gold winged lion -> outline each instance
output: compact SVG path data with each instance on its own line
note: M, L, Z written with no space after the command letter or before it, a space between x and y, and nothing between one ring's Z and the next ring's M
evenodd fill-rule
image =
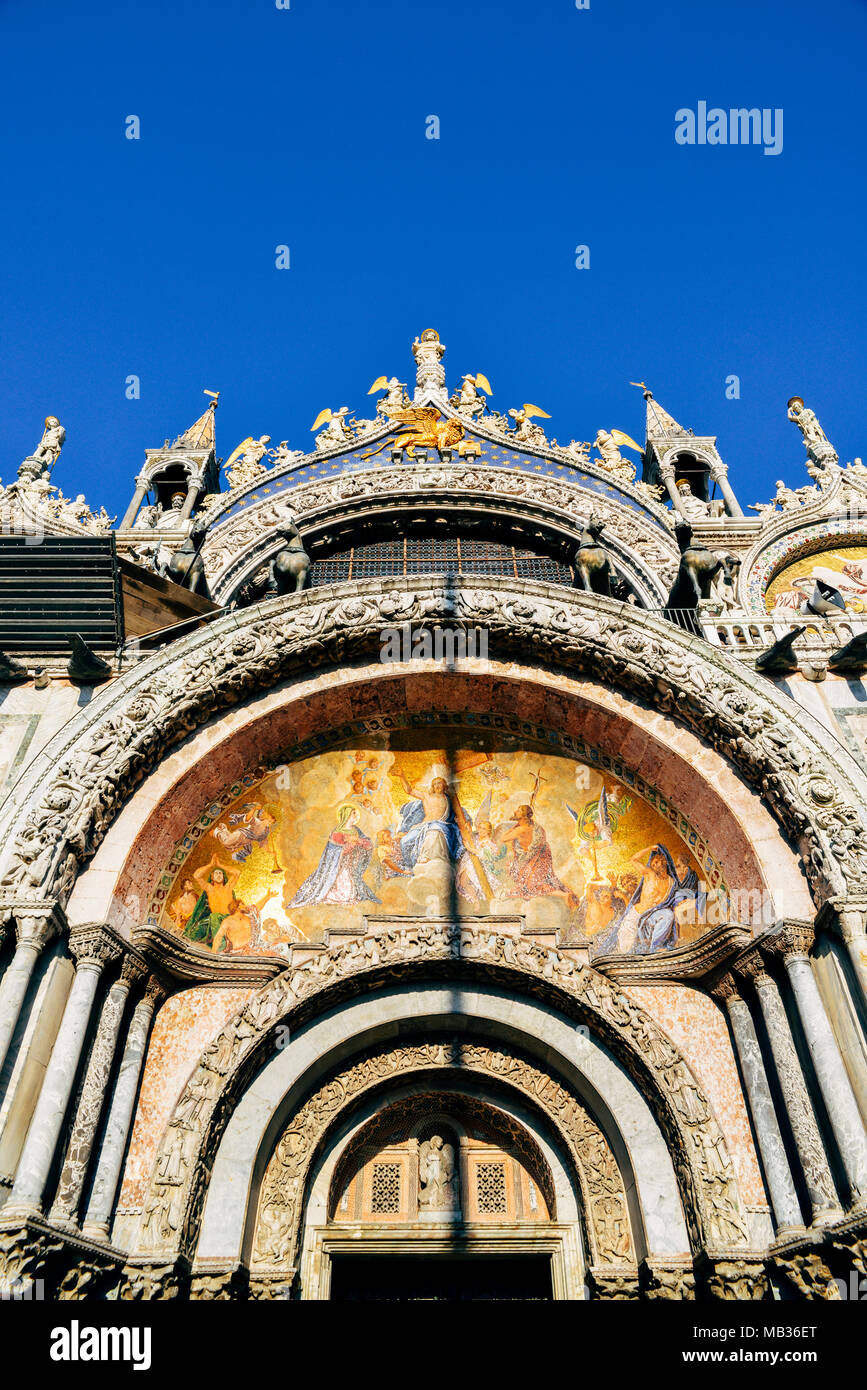
M464 437L464 427L458 420L442 418L439 410L432 406L420 406L389 412L389 419L397 423L394 436L389 436L375 449L363 455L365 460L373 457L391 444L395 448L403 450L412 458L416 447L434 447L438 450L448 449L459 443Z

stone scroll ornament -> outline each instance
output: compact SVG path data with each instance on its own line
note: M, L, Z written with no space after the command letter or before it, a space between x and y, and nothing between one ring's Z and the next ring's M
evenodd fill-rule
M819 721L719 650L663 620L605 598L539 582L466 576L425 582L410 591L383 592L378 579L277 598L240 613L231 612L145 661L106 687L34 759L0 810L0 910L8 915L18 906L50 908L66 902L80 868L90 859L131 791L171 748L207 720L292 676L323 667L341 667L379 654L381 629L404 622L487 628L491 655L582 674L632 695L692 728L756 785L800 851L816 901L867 901L867 831L862 819L863 776L843 749L832 744Z
M722 1251L747 1248L749 1239L735 1173L720 1127L698 1082L673 1042L638 1005L602 975L554 950L485 930L433 922L383 930L329 949L264 985L208 1046L184 1090L162 1140L142 1213L140 1239L133 1254L161 1264L194 1252L210 1172L225 1123L253 1073L268 1054L268 1039L278 1024L291 1020L298 1006L321 993L329 996L321 1007L330 1007L333 995L370 988L375 974L388 969L390 979L432 961L454 962L520 984L568 1009L605 1041L630 1070L662 1125L675 1168L694 1250ZM318 1095L315 1123L326 1124L345 1102L345 1079L336 1078ZM271 1247L290 1239L281 1220L266 1238ZM299 1153L310 1137L305 1131L289 1138ZM591 1209L601 1193L588 1192Z
M304 1190L319 1142L342 1109L381 1083L411 1073L455 1068L479 1073L514 1086L541 1108L567 1145L579 1178L587 1227L590 1264L625 1265L635 1260L624 1182L607 1139L575 1095L552 1076L513 1052L452 1040L381 1049L340 1072L308 1098L285 1128L266 1170L260 1195L253 1255L253 1272L265 1272L296 1264ZM553 1194L545 1194L550 1207Z

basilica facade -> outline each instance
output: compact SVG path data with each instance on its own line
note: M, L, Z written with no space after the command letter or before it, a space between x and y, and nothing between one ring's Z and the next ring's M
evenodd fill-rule
M682 426L643 383L645 440L600 428L592 441L557 442L541 406L498 408L487 376L446 372L445 346L430 328L412 344L411 381L377 377L364 420L341 406L314 413L312 450L251 435L219 461L216 392L192 427L148 452L120 522L62 493L64 428L54 416L2 498L0 650L0 1276L4 1289L56 1299L282 1299L835 1300L867 1272L867 467L840 459L813 412L796 396L788 404L794 458L773 499L743 508L713 436Z

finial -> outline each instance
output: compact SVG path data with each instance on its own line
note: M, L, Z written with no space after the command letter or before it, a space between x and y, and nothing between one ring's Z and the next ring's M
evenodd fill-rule
M218 407L220 391L213 392L207 389L203 389L203 394L212 398L210 404L210 408L214 410Z
M630 382L630 384L643 390L645 400L649 401L653 399L653 395L644 382Z

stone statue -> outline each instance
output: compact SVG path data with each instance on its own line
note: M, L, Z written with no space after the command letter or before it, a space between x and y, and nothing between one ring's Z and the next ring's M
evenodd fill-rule
M30 457L40 463L44 472L50 473L57 461L66 438L66 432L56 417L48 416L45 420L42 438L33 453Z
M440 1135L436 1135L422 1143L419 1152L419 1207L431 1211L454 1210L458 1207L454 1149L451 1144L445 1143Z
M710 515L710 504L695 496L686 479L681 479L676 485L680 500L680 510L687 520L707 520Z
M549 414L531 404L524 404L520 409L512 408L508 409L508 415L514 422L513 438L529 444L543 446L548 443L542 427L532 422L532 417L551 418Z
M303 450L290 450L287 439L279 442L278 448L269 451L275 470L293 465L305 456Z
M258 440L248 437L239 444L224 464L224 470L231 489L247 486L257 481L267 470L261 461L268 453L270 435L263 435Z
M579 545L573 560L574 575L574 587L605 596L610 597L614 571L607 552L599 540L605 524L597 516L591 516L579 539Z
M600 459L594 461L606 471L623 481L630 482L635 478L635 467L630 460L624 458L610 431L599 429L593 444L600 454Z
M319 430L322 425L327 425L316 437L315 445L318 450L328 449L346 443L351 440L353 436L347 425L345 417L349 414L349 407L344 406L335 411L326 408L322 410L311 428L312 433Z
M169 508L158 508L154 525L157 530L176 530L188 534L192 531L193 524L191 520L182 518L181 513L186 499L184 492L177 492L171 496Z
M681 557L677 575L666 605L667 609L696 609L701 601L711 597L711 587L715 577L722 568L722 562L708 548L698 541L693 541L692 525L683 519L676 524L675 530Z
M808 454L815 461L820 464L830 461L837 462L838 455L828 440L814 412L805 406L802 398L794 397L789 400L787 414L789 419L793 421L801 431Z
M160 512L159 505L144 505L140 510L133 524L133 530L140 530L155 529Z
M792 489L786 486L782 480L777 480L775 496L769 504L750 504L749 509L755 510L764 517L774 512L778 505L783 512L791 512L799 509L817 496L815 487L808 485L798 489Z
M588 463L591 445L589 441L580 442L573 439L568 445L562 447L562 452L568 455L580 464Z
M406 387L406 383L402 383L395 377L387 378L381 375L373 384L369 390L368 396L380 390L385 389L386 394L377 401L376 406L377 415L387 417L394 411L402 409L409 405L409 398Z
M462 377L462 383L460 389L450 398L450 402L461 414L473 417L484 414L487 406L486 396L481 395L479 389L480 385L489 395L493 393L487 378L480 373L476 375L466 374Z
M440 342L437 330L427 329L412 343L412 352L417 366L415 400L419 400L426 395L444 396L445 380L445 371L440 361L446 350L445 345Z

